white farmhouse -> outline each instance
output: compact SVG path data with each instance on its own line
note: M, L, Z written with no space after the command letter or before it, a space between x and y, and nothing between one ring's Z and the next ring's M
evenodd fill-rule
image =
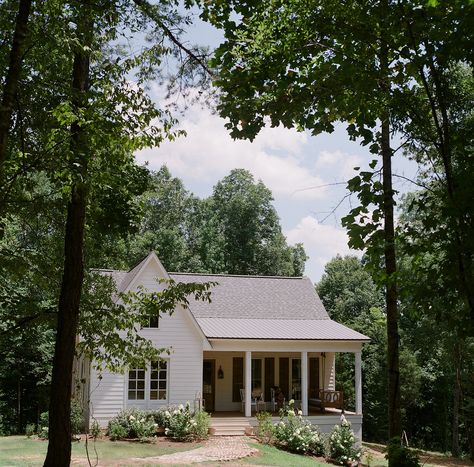
M206 410L212 414L212 424L220 434L238 434L250 425L256 425L255 411L266 410L277 414L279 405L292 399L313 424L318 425L321 431L327 432L339 422L342 406L342 393L335 391L335 352L347 352L355 354L355 413L344 412L358 438L362 437L362 404L361 353L362 343L370 341L367 337L330 319L309 278L194 274L190 273L167 273L156 255L152 252L130 272L103 270L114 278L120 293L142 286L150 290L159 290L158 278L172 279L178 282L217 282L211 293L211 303L192 301L188 310L178 306L172 316L164 315L141 330L141 335L156 343L157 348L169 347L171 351L161 363L152 362L145 368L131 368L124 374L103 372L99 375L90 364L77 369L87 381L85 399L90 401L88 418L97 420L104 428L110 419L123 409L133 407L152 409L189 402L193 405L204 404Z

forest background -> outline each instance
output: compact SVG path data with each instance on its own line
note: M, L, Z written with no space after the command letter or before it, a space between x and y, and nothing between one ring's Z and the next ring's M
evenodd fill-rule
M0 331L0 429L4 434L19 432L49 406L49 390L57 390L65 360L58 357L63 342L72 357L71 342L78 328L87 333L92 322L110 301L110 284L102 284L92 271L96 267L129 268L154 248L168 270L247 274L302 275L306 256L302 245L288 245L272 202L272 192L245 170L234 170L217 184L208 199L195 198L165 167L154 173L135 163L135 152L179 137L175 116L149 99L149 82L167 83L171 95L181 92L184 97L208 92L211 77L219 93L208 97L229 120L233 136L251 138L267 123L331 132L335 121L347 122L349 134L371 148L375 161L348 182L347 187L361 202L345 219L353 246L366 252L362 260L352 257L331 260L317 288L331 316L371 337L372 341L364 350L364 433L368 440L386 440L394 420L386 417L399 411L401 425L415 444L427 448L474 453L474 429L472 309L473 259L473 145L472 2L381 2L372 9L355 1L351 10L341 10L336 2L314 2L313 10L328 14L343 24L362 25L370 17L370 35L365 28L331 28L328 21L307 14L308 3L290 2L273 10L275 4L220 3L204 8L203 18L226 30L226 39L208 65L209 51L185 45L180 39L190 21L175 2L98 2L41 2L5 1L0 6L4 45L0 52L2 96L0 127L1 236ZM402 136L404 154L420 166L416 192L405 195L393 224L394 194L387 169L393 156L389 138ZM341 356L338 360L339 383L346 391L348 408L353 405L351 363ZM394 400L385 396L393 387L391 358L394 346L400 349L400 376ZM91 346L99 338L115 344L119 322L113 330L101 326L91 338ZM136 34L146 37L147 46L133 52L123 44ZM311 95L304 94L316 68L323 86L315 86ZM320 21L320 36L308 37L308 20ZM150 350L132 341L125 355ZM70 410L60 405L52 423ZM387 319L400 330L386 335ZM235 23L232 9L249 20ZM183 291L177 290L173 300L181 301ZM271 40L288 45L281 50Z

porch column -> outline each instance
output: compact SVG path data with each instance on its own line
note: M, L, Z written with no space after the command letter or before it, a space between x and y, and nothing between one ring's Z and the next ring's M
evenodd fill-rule
M301 387L302 411L304 416L308 415L308 351L301 351Z
M361 351L355 353L355 396L356 414L362 414L362 383L361 360Z
M245 417L251 417L251 390L252 392L251 383L251 351L246 351L245 354Z

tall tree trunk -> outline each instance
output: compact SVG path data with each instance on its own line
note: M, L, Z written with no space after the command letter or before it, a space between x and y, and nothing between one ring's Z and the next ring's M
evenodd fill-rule
M394 204L392 182L392 172L391 163L392 153L390 145L390 130L388 112L382 117L381 130L381 151L383 163L383 201L384 223L384 246L385 268L387 279L385 295L386 301L387 323L387 333L388 395L389 438L398 437L401 433L400 394L399 349L398 314L396 273L397 269L396 260L394 225Z
M6 150L14 103L21 72L21 67L24 47L27 36L27 24L30 13L32 0L20 0L19 5L19 9L17 14L12 46L10 53L9 66L4 85L2 100L0 107L0 185L2 182L4 165L6 158Z
M452 427L452 444L451 451L454 457L458 457L460 453L459 442L459 416L461 396L461 363L460 346L457 341L454 346L454 351L455 373L453 393L453 404Z
M395 243L394 218L394 196L392 182L392 150L390 144L390 114L388 108L388 101L390 97L390 89L388 59L388 43L383 34L387 24L382 24L382 36L380 46L380 53L381 87L386 101L385 106L381 113L381 127L380 148L382 160L383 211L384 219L384 253L386 280L385 291L387 322L387 355L388 377L388 407L389 439L401 436L400 385L399 358L398 304L396 275L397 269ZM382 4L383 12L388 11L388 0L383 0Z
M51 388L49 415L49 441L47 455L44 466L56 467L69 466L71 451L71 431L70 418L73 362L78 325L80 300L84 273L83 254L87 193L86 179L87 175L88 144L86 130L76 121L71 126L71 167L78 167L72 189L71 198L68 204L65 236L64 257L64 268L59 302L57 331ZM78 28L83 28L82 44L89 47L75 51L73 69L72 92L72 102L75 109L79 110L87 105L87 92L89 88L89 69L92 28L87 7L80 12L82 17L78 23Z

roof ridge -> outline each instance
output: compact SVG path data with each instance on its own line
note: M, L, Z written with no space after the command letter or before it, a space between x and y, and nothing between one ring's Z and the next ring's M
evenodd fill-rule
M201 276L217 276L224 277L247 278L255 278L276 279L296 279L301 280L306 278L306 276L290 276L258 275L246 275L219 273L206 273L184 272L169 272L168 275L185 275L192 276L190 275Z

